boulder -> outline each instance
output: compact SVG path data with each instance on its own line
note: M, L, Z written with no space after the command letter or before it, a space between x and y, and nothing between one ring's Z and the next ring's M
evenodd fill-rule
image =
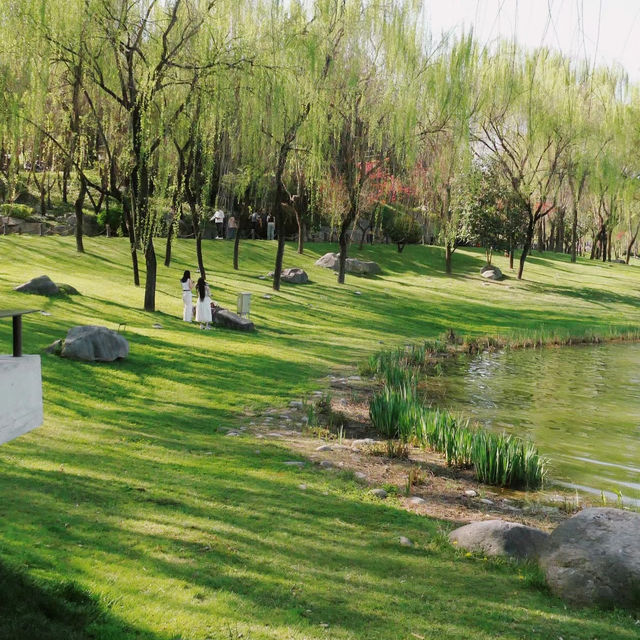
M534 559L538 558L548 537L547 533L541 530L516 523L496 519L470 523L453 531L449 535L450 542L458 547L492 556L508 556L520 559Z
M545 574L548 585L555 594L572 604L580 606L592 606L640 608L640 514L611 508L590 508L582 511L558 526L549 537L540 559L540 565Z
M281 280L288 283L295 284L304 284L308 283L309 279L307 273L303 269L299 268L287 268L282 271L281 276Z
M69 329L63 344L60 355L65 358L86 361L110 362L120 358L128 357L129 345L126 339L116 332L100 326L76 326Z
M347 273L363 275L369 275L381 273L381 269L377 263L370 261L364 261L353 258L347 258L345 268ZM339 272L339 253L327 253L316 261L314 265L322 267L329 268Z
M339 254L330 252L324 255L315 262L315 265L321 267L337 270L339 269Z
M377 263L372 261L363 261L353 258L347 258L346 263L346 270L348 273L364 275L372 275L381 273L381 269Z
M48 276L44 275L35 278L15 288L15 290L20 292L34 294L49 296L60 294L59 288Z
M237 314L226 309L218 309L212 316L212 322L216 325L231 329L248 332L256 331L254 323L249 320L238 315Z
M484 278L498 281L503 279L503 275L500 269L496 266L487 264L481 270L481 276Z
M80 295L79 291L72 286L67 284L59 283L57 285L60 293L64 294L65 295Z

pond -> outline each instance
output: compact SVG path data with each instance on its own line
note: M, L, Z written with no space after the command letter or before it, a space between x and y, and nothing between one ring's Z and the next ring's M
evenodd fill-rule
M603 490L608 500L616 501L621 495L625 502L640 504L640 343L609 343L604 345L504 351L482 354L476 357L447 362L443 368L443 375L428 380L428 394L433 403L464 415L492 430L509 432L532 440L551 464L550 474L553 481L565 486L600 495Z

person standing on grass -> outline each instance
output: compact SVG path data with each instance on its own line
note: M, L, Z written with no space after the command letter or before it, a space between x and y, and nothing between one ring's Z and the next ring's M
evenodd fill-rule
M200 323L200 329L209 330L212 319L211 306L211 295L209 286L203 277L199 277L196 287L198 294L198 299L196 307L196 321Z
M190 322L192 321L193 310L192 305L193 302L192 297L193 282L192 282L189 270L185 270L182 278L181 279L183 306L183 321Z
M219 208L215 211L213 217L210 219L216 224L217 235L216 239L223 239L224 223L224 218L225 216L223 210Z
M238 224L237 220L232 212L228 220L227 229L227 239L232 240L235 238L237 232Z
M257 231L259 223L259 215L257 211L255 211L250 215L251 233L251 239L254 240L256 239Z
M270 212L267 218L267 240L274 240L275 232L275 218Z

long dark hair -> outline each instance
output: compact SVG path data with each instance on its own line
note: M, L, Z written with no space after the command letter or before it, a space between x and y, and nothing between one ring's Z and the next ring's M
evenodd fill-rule
M185 270L182 279L181 277L181 282L184 283L191 277L190 272L189 270Z
M200 300L204 300L205 299L206 291L205 286L206 288L206 283L204 277L200 277L197 282L197 285L196 285L198 292Z

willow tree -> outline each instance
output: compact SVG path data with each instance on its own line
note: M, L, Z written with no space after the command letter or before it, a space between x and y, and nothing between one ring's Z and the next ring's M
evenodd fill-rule
M417 133L418 153L412 173L413 187L423 207L434 215L439 222L439 238L445 248L445 270L448 275L452 272L452 256L462 238L461 202L455 197L463 192L461 183L469 173L471 153L469 136L470 122L478 108L479 92L477 80L478 70L478 50L471 36L467 35L458 40L446 41L437 44L438 56L431 52L426 55L420 75L421 81L418 97L418 120Z
M532 246L536 226L556 207L556 196L563 179L563 156L570 142L559 125L562 114L558 98L562 93L564 76L568 62L561 56L542 49L527 53L519 51L515 46L509 45L488 58L483 79L489 99L485 105L475 131L476 151L481 155L488 154L494 160L513 190L514 196L519 200L526 230L518 270L518 279L522 278L525 263Z
M146 272L144 307L146 311L155 311L155 298L157 263L153 238L157 230L158 214L151 204L155 173L162 162L167 132L174 126L189 100L192 90L204 72L225 63L232 43L219 28L232 9L237 10L236 3L208 0L147 0L136 2L125 0L86 0L85 11L90 15L91 33L86 37L91 49L86 73L88 80L99 92L103 100L114 103L125 115L128 162L127 171L128 200L131 208L130 233L133 251L139 243L145 256Z
M336 53L335 72L331 74L316 121L320 135L316 136L311 165L316 187L338 196L343 193L344 203L333 210L339 227L339 260L338 283L344 283L350 229L361 213L363 191L369 180L394 156L400 165L408 157L415 130L415 105L411 98L413 77L410 72L414 70L419 56L415 2L401 2L393 5L352 3L343 45Z
M278 238L273 281L273 289L279 291L285 245L285 227L292 202L285 183L293 152L301 148L307 153L317 134L315 110L335 68L335 60L339 52L349 17L361 4L356 0L345 0L341 2L326 0L315 2L308 13L305 3L295 0L287 5L270 2L258 3L257 15L261 30L258 47L260 55L254 67L249 86L242 92L240 101L242 124L240 141L243 147L242 161L253 175L272 174L272 194L270 210L275 219Z

